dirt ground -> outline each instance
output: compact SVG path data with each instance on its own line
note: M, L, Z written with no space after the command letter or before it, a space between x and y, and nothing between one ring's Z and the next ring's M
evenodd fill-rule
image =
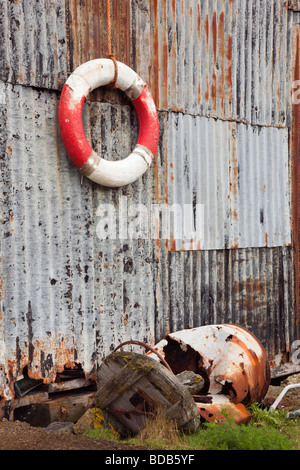
M45 429L31 426L27 423L17 421L13 422L3 421L0 424L0 450L117 450L142 450L146 448L134 446L103 440L98 440L83 436L54 431L50 431Z
M43 428L33 427L27 423L18 421L13 422L3 421L0 424L0 450L113 450L117 451L121 450L145 450L145 448L141 447L103 440L98 440L83 436L55 431L50 431ZM300 409L300 388L289 391L284 397L278 406L278 409L284 409L287 411L292 411ZM267 394L264 400L264 405L270 407L286 384L282 382L279 386L270 386ZM297 374L295 383L300 383L300 375Z

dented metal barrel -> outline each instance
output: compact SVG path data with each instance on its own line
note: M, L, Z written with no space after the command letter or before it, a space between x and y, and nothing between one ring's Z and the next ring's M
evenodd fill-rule
M253 334L243 327L232 324L217 324L188 329L169 334L154 347L170 366L175 375L185 370L189 370L201 375L204 379L205 383L200 395L194 397L200 414L206 420L213 420L224 408L235 411L237 417L236 421L247 421L250 415L245 408L254 401L261 402L267 392L270 382L270 368L267 355L261 343ZM158 357L153 353L147 353L157 361Z

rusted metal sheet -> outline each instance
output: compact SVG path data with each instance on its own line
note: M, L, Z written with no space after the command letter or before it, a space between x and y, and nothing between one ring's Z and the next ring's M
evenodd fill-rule
M300 0L288 0L288 8L294 11L295 11L299 12L300 10Z
M283 127L290 124L291 110L290 96L291 78L289 74L292 57L290 26L292 19L288 14L288 7L297 9L296 1L289 4L285 0L251 1L244 5L243 0L227 0L207 2L203 0L144 0L140 2L123 1L112 2L112 49L116 58L135 69L147 82L160 110L169 110L263 125L272 125ZM5 81L50 89L61 89L68 75L82 62L107 55L107 8L105 0L54 0L43 0L37 3L22 0L9 2L0 0L1 14L0 30L2 38L0 78ZM98 90L92 95L97 99L121 103L123 98L121 94Z
M201 402L196 403L200 415L205 421L209 422L213 422L217 421L218 423L226 421L228 418L239 424L247 424L251 419L251 414L243 404L235 404L230 401L227 397L223 396L214 395L211 399L211 403ZM205 397L199 399L205 401Z
M226 409L230 402L236 405L241 404L245 406L250 405L253 401L261 402L267 392L270 382L270 368L266 352L257 338L244 328L231 324L217 324L183 330L168 334L165 338L153 347L167 362L175 374L189 370L201 375L205 381L205 385L200 395L195 397L200 415L207 419L211 413L213 417L221 413L222 407ZM239 416L238 421L250 419L245 408L237 409L236 412ZM148 352L148 356L159 361L159 357L152 352ZM235 411L229 407L230 411Z
M13 396L13 384L26 364L31 378L42 378L47 383L54 381L57 373L77 363L81 364L87 376L92 378L100 359L122 341L131 338L132 332L142 340L153 340L155 332L155 291L153 287L153 243L151 239L144 240L127 236L122 238L105 236L101 230L106 224L102 208L111 207L108 231L117 223L122 195L129 208L134 204L150 205L155 179L155 169L125 190L108 190L81 178L76 168L67 156L60 138L57 124L58 94L28 87L5 84L1 114L1 124L3 131L1 135L1 196L2 200L1 227L1 282L0 355L3 366L2 388L0 395ZM134 113L129 107L88 102L84 111L84 125L87 137L97 151L111 159L123 158L123 153L129 151L137 136L137 125Z
M67 59L69 73L73 72L78 66L90 60L107 56L108 52L108 21L107 0L80 0L66 0L66 33L68 49L67 50ZM117 2L111 2L111 36L112 52L117 60L131 66L131 3L126 0L121 0ZM92 99L117 103L122 103L126 102L122 93L115 90L113 92L107 88L95 90L92 94Z
M232 123L195 116L173 113L168 115L168 195L170 219L169 236L169 247L171 251L186 250L284 246L291 244L291 224L289 146L287 129L250 127L243 124Z
M297 324L300 325L300 24L295 24L293 34L294 52L294 85L292 90L293 112L293 125L290 142L291 144L291 155L293 162L292 166L293 176L293 209L294 231L295 259L295 284L296 306L296 310Z
M258 339L246 329L238 325L230 324L217 324L183 330L171 333L158 343L154 347L170 366L174 374L178 374L185 370L191 370L201 375L206 381L205 393L202 395L228 395L233 403L242 403L248 406L253 400L261 401L267 392L270 382L270 368L266 352ZM159 361L158 357L153 353L149 351L148 356Z
M0 0L0 34L2 38L0 48L0 79L8 82L53 89L57 89L66 78L67 70L67 63L66 58L67 48L65 22L65 0L43 0L36 2L29 2L25 0L15 0L11 1Z
M203 0L145 0L137 2L112 2L112 48L116 58L135 69L147 83L159 109L160 139L153 169L134 185L118 190L105 189L83 179L67 157L60 139L57 118L59 91L70 73L81 63L106 54L107 14L105 0L42 0L35 2L0 0L1 65L0 70L1 228L0 397L13 398L13 385L27 365L30 376L51 383L63 368L81 364L87 378L93 377L100 362L121 342L135 338L153 345L169 331L210 323L233 322L248 326L263 342L275 368L290 361L291 343L300 335L293 302L294 260L291 244L291 170L287 142L287 128L291 130L292 116L291 83L297 79L292 27L297 12L287 10L297 2L251 0L245 4L242 0L207 1ZM153 203L165 209L174 202L203 203L203 195L211 213L206 230L210 227L204 246L187 238L190 249L178 252L174 239L146 236L129 237L121 211L138 207L150 211ZM97 90L84 107L84 129L94 150L106 158L121 159L135 146L138 128L135 114L117 90ZM292 136L294 161L297 150L296 119ZM159 230L161 217L154 211L154 232ZM113 228L124 230L122 236L110 237ZM131 216L132 228L139 229Z
M72 72L81 64L93 59L104 57L108 54L108 21L107 0L80 0L66 0L66 22L68 46L68 55L69 71ZM130 20L131 16L130 11L130 2L124 0L116 2L111 1L111 21L112 27L111 31L112 51L117 60L130 66L131 50L130 39L131 33Z
M285 127L290 120L291 109L290 96L291 77L289 75L292 53L289 30L291 20L288 13L286 0L269 0L265 2L254 0L246 3L242 0L205 1L201 0L146 0L132 4L132 40L135 45L133 56L134 68L147 79L147 72L149 76L149 85L159 109L240 121L255 124Z
M291 247L283 248L276 248L224 250L196 251L169 253L169 304L170 308L169 325L169 331L178 331L186 328L197 327L203 325L220 323L236 323L244 326L257 336L267 351L273 368L278 367L291 359L291 351L293 342L298 340L300 333L299 326L295 317L294 302L293 255Z
M0 0L0 31L2 39L0 47L0 79L6 82L56 90L62 88L68 76L78 65L92 59L106 56L108 52L107 13L107 5L106 0L42 0L38 2L29 2L25 0ZM112 52L118 60L130 66L131 49L130 2L123 0L117 2L111 2L112 41ZM93 99L98 99L117 102L122 102L122 94L109 91L98 90L93 93Z

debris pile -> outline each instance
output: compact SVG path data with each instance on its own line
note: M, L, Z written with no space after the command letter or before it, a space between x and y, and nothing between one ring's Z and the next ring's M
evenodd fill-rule
M95 395L97 406L108 411L126 429L135 434L145 425L145 417L153 415L157 409L163 408L166 414L177 422L178 428L195 432L201 421L221 421L225 418L223 410L238 423L246 423L252 418L246 407L254 401L261 402L267 392L270 382L270 367L265 350L256 337L243 327L230 324L211 325L179 331L168 335L145 355L134 353L115 351L105 359L99 370L98 379L99 388ZM141 342L141 346L148 346Z

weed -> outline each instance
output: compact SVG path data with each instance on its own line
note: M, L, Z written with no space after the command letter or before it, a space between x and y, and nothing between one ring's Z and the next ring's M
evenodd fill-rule
M118 434L108 429L101 428L97 428L95 429L91 429L84 432L84 435L95 439L101 439L111 441L120 441L120 438L116 435Z
M163 411L159 409L155 411L155 417L147 419L147 423L145 427L140 431L137 437L127 442L133 444L134 443L137 445L148 446L152 449L173 449L180 447L181 441L181 434L178 429L176 422L173 420L168 418Z
M188 437L186 443L190 445L194 442L194 448L210 450L292 450L293 446L288 435L275 428L269 426L259 427L251 425L238 425L229 419L221 423L214 422L205 424L201 430L196 433L192 440Z
M156 417L148 420L146 425L136 437L127 439L122 441L130 444L149 447L149 449L204 450L300 450L300 421L288 420L285 410L270 410L263 408L258 403L253 403L249 408L252 418L249 424L236 424L224 410L223 413L226 419L222 422L203 423L194 434L184 434L178 430L176 423L166 417L162 411L156 413ZM95 430L85 433L91 437L110 440L116 440L115 436L107 430L104 435L102 430Z

